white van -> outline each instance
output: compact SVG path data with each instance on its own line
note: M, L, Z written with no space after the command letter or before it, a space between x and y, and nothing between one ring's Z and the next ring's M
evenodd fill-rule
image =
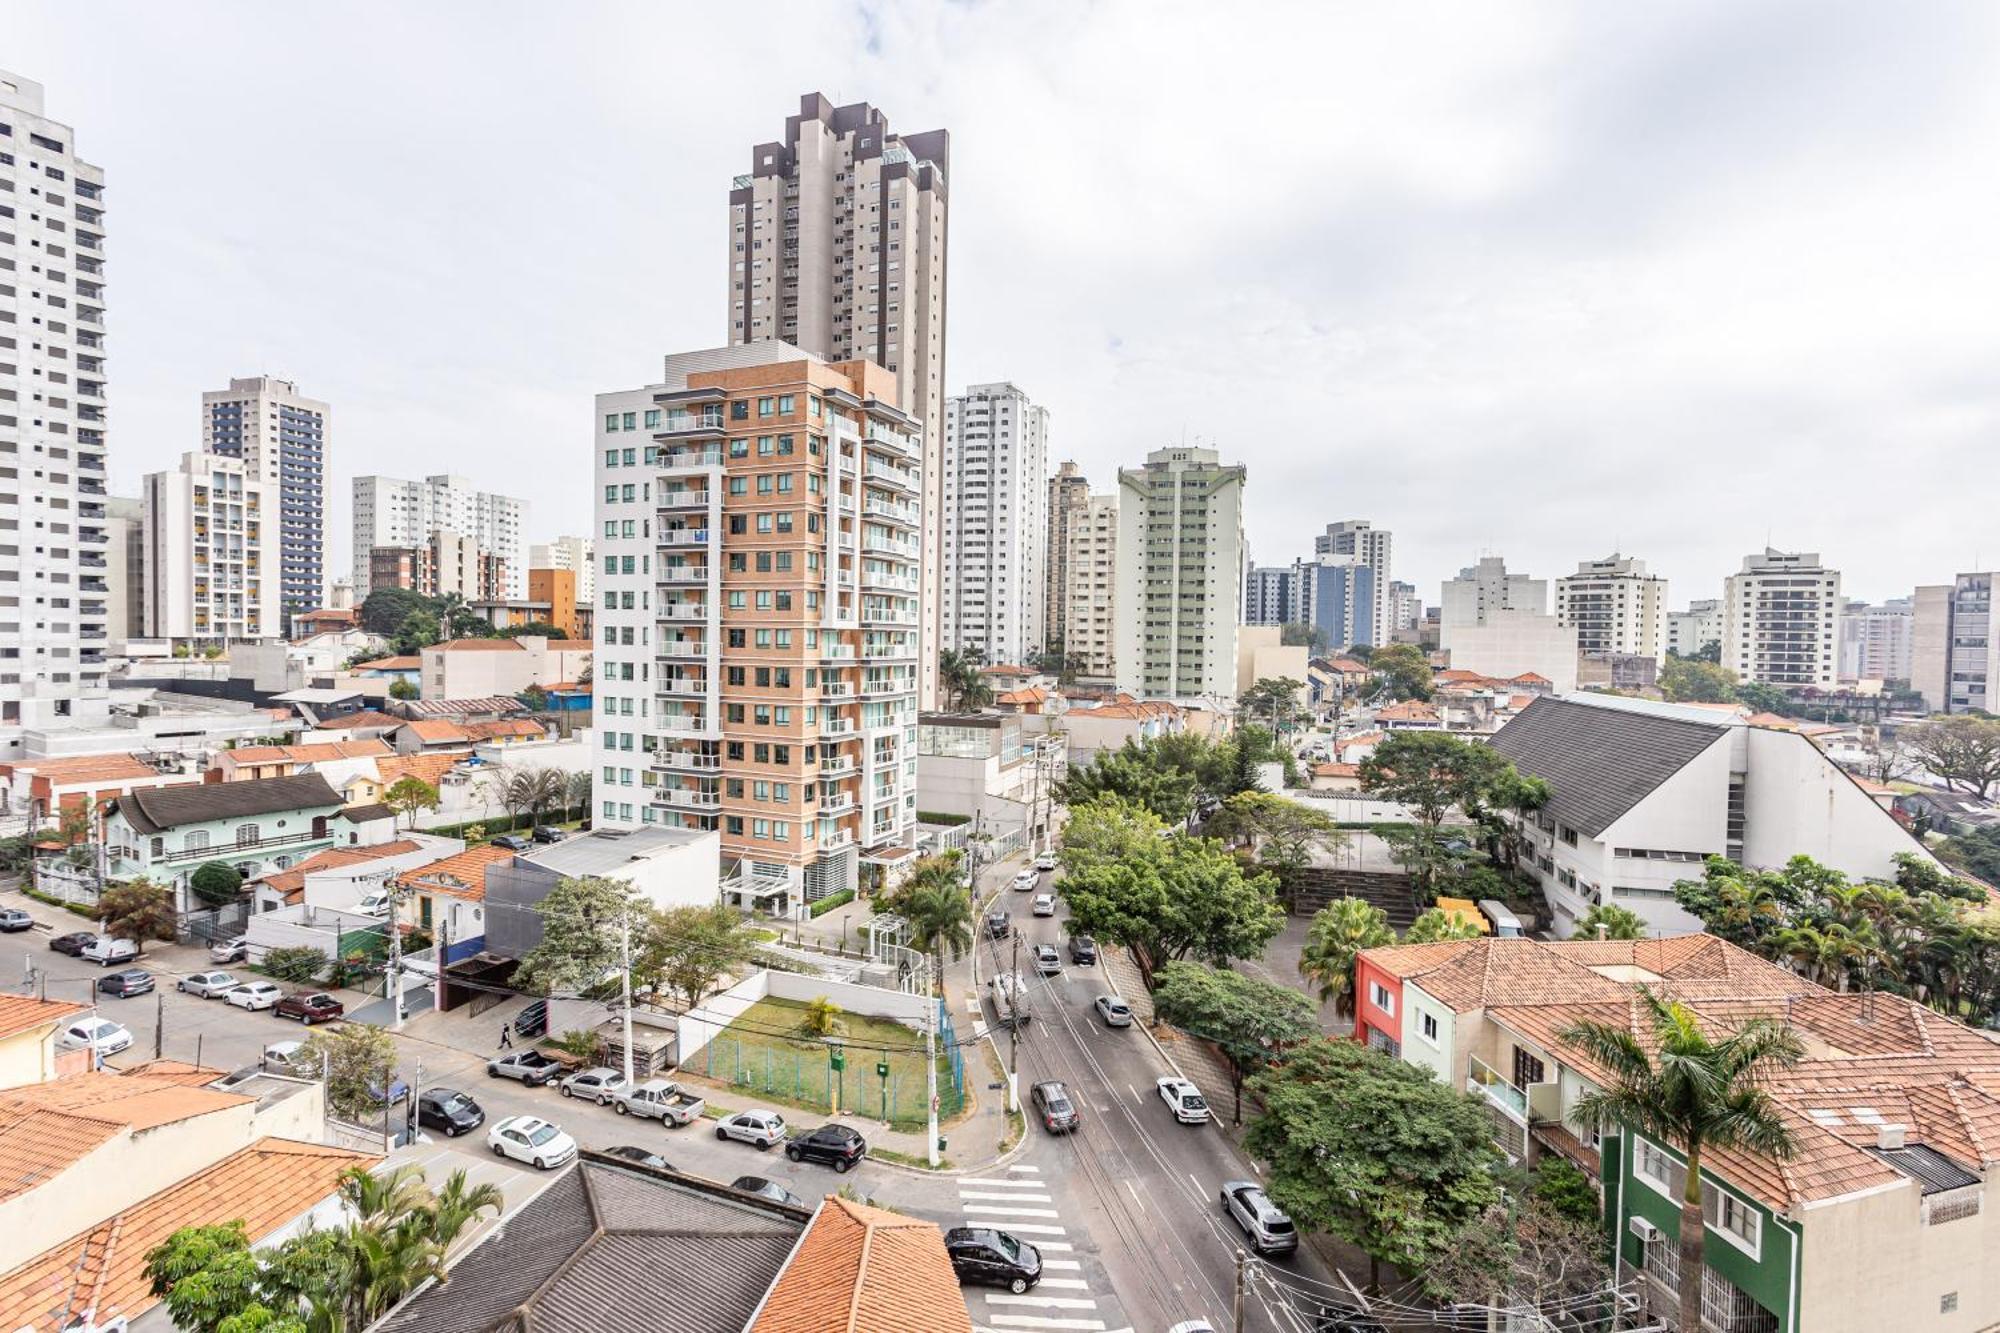
M79 958L106 967L136 959L139 952L138 945L133 941L101 936L83 949Z
M1478 904L1480 911L1491 922L1495 938L1518 938L1524 936L1525 932L1520 921L1499 900L1481 900Z

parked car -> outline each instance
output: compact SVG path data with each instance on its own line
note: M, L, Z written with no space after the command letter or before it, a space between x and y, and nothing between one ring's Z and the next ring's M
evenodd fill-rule
M287 1074L312 1076L319 1071L302 1061L303 1041L287 1040L265 1046L260 1062L261 1068Z
M571 1074L560 1080L559 1091L566 1098L582 1097L601 1106L609 1104L615 1094L627 1086L625 1076L617 1070L597 1065Z
M134 1040L130 1031L120 1024L100 1017L84 1016L64 1027L56 1038L56 1047L65 1050L93 1049L101 1056L107 1056L128 1049Z
M845 1173L866 1156L867 1144L863 1136L848 1126L829 1123L790 1140L785 1149L787 1158L794 1162L809 1161L831 1165L840 1173Z
M1072 936L1069 941L1069 953L1072 964L1095 965L1097 961L1097 951L1094 938L1086 934Z
M1052 917L1056 915L1057 909L1057 900L1055 895L1051 893L1043 893L1037 895L1033 901L1032 908L1032 914L1036 917Z
M577 1147L574 1139L553 1123L533 1116L522 1115L503 1118L488 1131L488 1146L498 1155L527 1163L538 1169L547 1170L564 1164L576 1155Z
M552 845L563 841L567 835L564 830L550 826L535 826L532 831L531 837L534 844Z
M1046 851L1038 856L1034 863L1034 868L1039 872L1051 872L1057 869L1058 859L1055 851Z
M487 1067L489 1077L513 1079L532 1087L546 1086L562 1076L565 1066L560 1062L538 1050L527 1049L512 1052L489 1061Z
M757 1176L742 1176L732 1181L730 1188L743 1192L760 1196L775 1202L798 1208L806 1207L803 1200L776 1182Z
M643 1148L631 1145L619 1145L600 1150L603 1155L613 1157L658 1170L671 1171L677 1170L674 1166L661 1156Z
M1001 1286L1016 1294L1025 1293L1040 1281L1042 1273L1041 1253L1032 1245L1004 1231L987 1227L956 1227L944 1232L944 1242L955 1273L961 1282Z
M1019 892L1026 892L1034 890L1039 882L1039 873L1032 868L1022 870L1017 874L1012 882L1012 890Z
M267 980L240 984L225 994L225 998L230 1005L252 1011L272 1009L284 998L281 988Z
M1133 1023L1133 1014L1128 1004L1116 996L1106 994L1098 996L1094 1002L1094 1008L1106 1026L1112 1028L1130 1027Z
M83 960L95 963L101 967L108 967L136 959L139 954L139 946L135 941L106 937L98 937L77 955Z
M155 991L155 981L152 975L140 969L128 969L102 977L97 986L97 991L121 998L127 998Z
M1179 1122L1189 1124L1205 1123L1210 1117L1204 1097L1190 1080L1173 1076L1162 1076L1156 1080L1157 1093L1173 1112Z
M195 974L179 979L176 984L176 989L183 993L193 994L206 999L219 998L242 983L228 971L209 971Z
M49 941L49 948L54 951L76 957L80 957L85 949L96 942L98 936L93 932L81 931L55 936Z
M419 1125L441 1130L449 1137L456 1137L479 1127L485 1121L485 1113L476 1101L466 1094L451 1088L438 1087L424 1091L417 1099L417 1116Z
M1293 1252L1298 1248L1298 1234L1290 1218L1269 1199L1261 1185L1251 1180L1231 1180L1223 1183L1220 1190L1220 1199L1224 1210L1244 1232L1254 1252L1261 1255Z
M705 1109L705 1099L681 1088L672 1080L652 1079L619 1091L612 1096L610 1103L616 1113L658 1119L675 1126L684 1126L699 1118Z
M985 934L990 939L1006 939L1012 934L1011 919L1006 911L995 910L988 913L985 919Z
M1063 967L1059 951L1051 944L1036 944L1032 950L1034 964L1039 974L1046 976L1059 974Z
M16 933L31 930L34 925L34 920L26 911L15 908L0 909L0 933Z
M530 1039L540 1037L546 1034L548 1029L548 1008L546 1000L535 1000L526 1005L515 1018L513 1026L516 1035Z
M718 1139L751 1143L760 1150L766 1150L785 1141L788 1130L779 1112L765 1110L749 1110L734 1114L718 1122L716 1133Z
M489 840L489 845L517 852L524 852L530 850L532 845L527 838L512 834L506 834L494 837Z
M217 963L226 963L247 961L248 953L248 943L247 936L238 936L211 943L208 950L210 961Z
M1075 1103L1064 1084L1059 1081L1045 1081L1034 1085L1031 1091L1031 1101L1049 1133L1066 1133L1074 1131L1080 1123L1080 1117Z
M344 1004L334 996L323 992L306 993L300 992L285 997L274 1008L275 1017L294 1019L308 1026L341 1018L344 1014Z
M387 888L377 888L365 893L356 904L353 910L358 913L371 916L386 917L389 913L393 896Z

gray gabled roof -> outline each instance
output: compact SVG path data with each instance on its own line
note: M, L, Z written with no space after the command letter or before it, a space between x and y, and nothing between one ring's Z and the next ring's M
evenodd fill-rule
M244 781L173 786L133 791L117 798L114 806L139 833L150 835L181 826L288 811L341 807L343 798L317 773Z
M1728 733L1728 727L1544 697L1538 699L1492 737L1490 744L1522 773L1543 779L1551 789L1545 815L1595 838L1672 776Z

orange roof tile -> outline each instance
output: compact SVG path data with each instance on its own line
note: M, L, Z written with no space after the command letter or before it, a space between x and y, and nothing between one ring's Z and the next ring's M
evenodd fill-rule
M293 894L302 894L307 875L312 872L361 863L420 850L423 844L406 839L361 847L335 847L318 852L287 869L267 874L252 882L285 895L290 902Z
M995 699L996 704L1022 706L1045 702L1049 696L1049 691L1043 687L1036 686L1022 689L1002 692Z
M525 651L517 640L503 638L469 638L448 641L428 646L425 651L465 652Z
M59 759L25 760L4 766L5 771L27 773L55 785L102 781L125 781L160 777L159 771L139 760L132 753L90 755Z
M405 728L411 731L413 735L426 742L468 742L472 739L465 728L458 724L447 720L419 720L405 723Z
M463 731L474 741L495 739L512 736L543 737L547 735L546 728L533 721L523 717L480 722L470 722L462 724Z
M484 899L486 870L496 862L511 861L514 855L510 849L482 844L430 863L400 872L396 879L406 890L440 892L476 901Z
M1406 700L1392 704L1376 711L1376 721L1434 721L1438 719L1437 710L1430 704L1415 700Z
M829 1194L822 1203L746 1333L971 1333L972 1328L939 1228L933 1223L850 1202Z
M999 664L981 668L982 674L993 676L1000 676L1012 678L1030 677L1042 674L1033 669L1022 666L1007 664Z
M379 779L386 787L405 776L413 776L434 787L465 755L458 752L439 752L437 753L401 755L378 760L376 766Z
M9 1037L46 1023L59 1023L76 1013L83 1011L87 1006L61 1001L54 1001L14 995L0 995L0 1037Z
M1537 673L1530 671L1515 676L1510 679L1515 683L1526 684L1552 684L1549 679Z
M1333 778L1358 776L1360 765L1351 763L1319 763L1312 766L1311 776Z
M178 1076L92 1071L44 1083L30 1084L0 1092L0 1199L16 1196L61 1173L94 1149L123 1132L149 1129L247 1104L254 1099L206 1087L190 1087Z
M401 655L385 657L357 664L353 669L357 671L380 670L420 670L422 663L421 657L416 655Z
M394 749L381 739L322 742L295 745L240 747L220 752L237 766L282 763L315 763L362 758L377 758L394 754Z
M320 730L340 730L379 727L392 729L403 724L403 719L373 709L359 711L319 722L316 728Z
M1792 719L1766 711L1752 712L1745 720L1747 725L1794 731L1799 730L1798 724Z
M334 1193L347 1170L370 1167L378 1158L344 1149L266 1137L54 1246L0 1277L0 1328L54 1330L65 1313L94 1307L99 1327L116 1317L137 1318L158 1303L144 1270L146 1254L182 1226L241 1219L252 1242L263 1239Z

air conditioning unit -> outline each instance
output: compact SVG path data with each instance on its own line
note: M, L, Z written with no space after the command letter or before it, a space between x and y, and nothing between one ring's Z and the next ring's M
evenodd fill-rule
M1660 1239L1662 1233L1659 1227L1647 1218L1640 1216L1634 1216L1628 1219L1628 1232L1644 1243L1651 1243Z

